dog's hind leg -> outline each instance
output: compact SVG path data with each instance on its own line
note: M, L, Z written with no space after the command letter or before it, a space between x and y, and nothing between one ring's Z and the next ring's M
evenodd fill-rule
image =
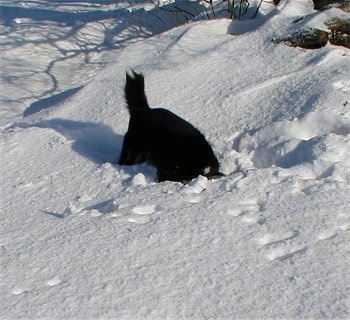
M147 160L147 155L138 145L138 143L134 137L127 132L124 139L122 151L120 156L119 163L121 165L132 165L144 162Z

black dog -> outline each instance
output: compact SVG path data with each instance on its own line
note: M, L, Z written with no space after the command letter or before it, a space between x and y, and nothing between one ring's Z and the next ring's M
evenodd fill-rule
M210 146L203 135L191 124L169 111L161 108L155 109L151 109L148 104L144 89L144 78L142 74L138 74L131 70L131 72L126 74L126 82L124 90L127 106L130 114L130 118L128 130L125 136L119 164L124 165L133 165L143 162L147 162L156 167L157 171L157 181L161 182L166 180L186 182L200 175L210 178L223 175L219 171L219 164Z

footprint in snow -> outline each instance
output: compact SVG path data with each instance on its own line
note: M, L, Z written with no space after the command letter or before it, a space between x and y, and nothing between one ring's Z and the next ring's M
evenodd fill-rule
M15 295L19 295L24 293L30 291L30 290L24 287L20 286L15 286L11 291L12 294Z
M194 195L190 197L185 200L189 203L191 203L196 204L201 202L202 201L202 197L198 195Z
M62 214L55 214L56 217L63 218L74 215L87 215L93 217L98 218L102 216L106 216L114 218L119 218L133 223L142 224L150 223L153 219L152 213L153 214L162 210L161 206L157 204L148 204L136 206L132 207L132 205L128 203L117 203L115 199L111 199L96 204L84 207L78 207L72 203L69 203L67 207ZM49 214L53 215L52 213Z
M297 247L281 248L277 248L266 254L266 258L271 261L284 261L293 257L296 255L300 255L304 254L307 250L307 246L295 246Z
M328 230L326 230L322 232L318 235L318 239L319 241L330 240L334 238L341 232L350 230L350 223L344 222L346 223L340 224L337 226Z
M256 242L260 245L266 246L271 245L282 243L287 242L285 241L291 240L295 238L299 235L299 233L296 229L296 231L293 231L281 233L268 233L266 234L262 237L257 239Z
M57 276L56 276L52 278L47 281L46 280L46 285L50 287L51 287L55 286L61 283L61 281L59 277Z
M268 233L261 237L256 240L257 244L262 245L265 252L264 256L267 260L274 261L283 261L291 258L296 255L305 253L307 251L307 247L303 245L294 243L294 240L298 238L299 234L298 230L293 231L278 233Z
M343 92L350 92L350 81L348 80L339 80L341 81L337 81L333 83L333 86L334 88Z
M239 217L242 221L246 223L251 224L257 223L257 224L261 225L265 223L265 218L261 215L261 211L262 205L259 205L257 201L254 199L249 200L248 198L248 200L244 202L238 203L236 207L234 207L231 205L226 205L219 211L222 213L235 217Z
M43 289L49 287L53 287L60 284L62 282L60 278L58 276L54 276L54 277L46 281L44 285L35 286L31 288L17 285L11 290L11 294L16 295L20 295L31 291L32 290Z
M93 217L99 217L107 213L110 213L116 210L116 207L113 200L108 200L97 204L84 207L81 207L81 201L79 201L78 205L75 204L71 202L68 203L68 205L61 215L60 218L65 218L74 215L78 215L82 216L85 215L89 215Z
M161 207L159 205L155 204L151 204L149 205L143 205L134 207L131 211L131 212L129 216L128 214L127 221L134 223L141 224L146 224L152 221L153 220L152 215L154 213L161 211Z

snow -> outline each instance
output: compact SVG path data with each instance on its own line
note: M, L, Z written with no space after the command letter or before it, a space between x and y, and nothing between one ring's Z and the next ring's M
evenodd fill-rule
M53 45L45 35L65 31L46 19L37 25L30 21L17 27L2 25L1 132L1 297L0 317L5 319L102 318L126 319L349 318L350 141L349 82L350 54L348 49L331 45L312 51L272 43L275 37L290 34L300 27L321 24L326 14L314 12L310 1L300 2L285 0L277 8L267 10L254 21L232 21L225 19L192 22L180 25L178 20L162 30L159 20L151 20L153 31L134 28L142 20L126 15L127 4L115 7L124 18L120 20L104 20L105 26L115 24L123 28L123 37L113 39L113 47L89 52L97 65L57 58L62 44L73 50L74 35ZM197 126L211 143L226 176L215 180L198 177L186 185L174 182L154 183L155 169L145 164L130 167L116 165L128 123L128 116L123 99L125 72L129 66L144 74L150 106L167 108ZM95 21L83 25L86 46L91 42L100 44L102 25ZM50 60L60 64L55 73L57 87L51 92L52 71L46 69ZM19 43L27 36L34 37L43 36L37 45ZM342 11L332 8L327 14L345 15ZM102 10L109 10L113 4L101 2ZM143 7L139 0L136 11ZM29 2L14 2L20 6Z

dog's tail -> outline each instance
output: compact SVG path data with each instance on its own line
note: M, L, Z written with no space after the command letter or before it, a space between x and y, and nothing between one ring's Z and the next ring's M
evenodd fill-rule
M126 73L126 81L124 89L124 92L127 105L130 114L136 111L149 108L144 88L144 76L135 72L130 68Z

